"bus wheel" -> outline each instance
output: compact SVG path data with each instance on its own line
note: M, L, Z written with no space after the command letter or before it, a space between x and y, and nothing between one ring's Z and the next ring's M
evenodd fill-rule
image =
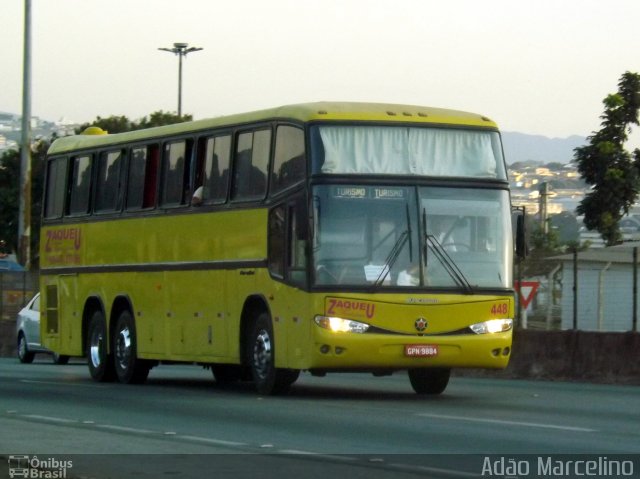
M275 368L275 354L273 329L270 317L267 313L262 313L258 317L253 327L248 344L248 357L254 383L257 390L260 394L265 394L272 395L286 393L299 375L299 371L287 369L279 369Z
M95 311L90 319L88 331L88 355L87 353L89 370L93 379L100 382L106 382L115 380L115 372L111 356L107 353L107 343L106 322L102 311Z
M147 378L150 369L149 362L137 357L137 347L135 326L133 318L129 311L123 311L117 319L115 333L113 342L114 348L114 361L116 374L119 382L127 384L139 384L144 382Z
M451 370L442 368L423 368L419 369L410 369L408 373L411 385L416 393L422 395L434 395L441 394L446 388L449 381Z

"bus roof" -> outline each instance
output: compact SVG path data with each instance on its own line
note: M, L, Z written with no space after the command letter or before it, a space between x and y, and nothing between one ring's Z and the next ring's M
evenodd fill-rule
M490 128L494 129L498 126L485 116L467 112L438 108L393 104L341 102L318 102L283 106L270 109L181 123L130 132L104 135L77 135L59 138L50 146L49 155L85 149L133 142L156 138L183 134L226 126L242 125L253 122L277 119L285 119L303 122L316 121L356 121L422 123L429 124L441 124Z

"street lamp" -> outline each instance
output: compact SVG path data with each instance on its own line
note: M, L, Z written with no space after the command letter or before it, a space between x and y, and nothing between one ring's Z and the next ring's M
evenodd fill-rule
M160 50L170 52L175 54L179 56L179 66L178 89L178 116L181 117L182 115L182 58L185 57L189 53L198 51L203 50L203 48L195 47L188 47L188 43L174 43L172 48L157 48Z

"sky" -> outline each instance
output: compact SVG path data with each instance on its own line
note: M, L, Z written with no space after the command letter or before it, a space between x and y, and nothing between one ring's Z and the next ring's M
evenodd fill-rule
M617 82L625 71L640 72L640 0L232 0L32 0L32 114L46 120L90 121L97 116L124 115L135 120L158 110L177 111L178 56L157 49L180 41L204 50L187 55L183 65L183 111L199 119L301 102L337 100L411 104L473 111L490 117L504 130L555 137L586 136L599 128L604 98L617 90ZM0 6L0 111L21 113L24 15L24 0L3 0ZM640 133L634 130L633 141L640 144Z

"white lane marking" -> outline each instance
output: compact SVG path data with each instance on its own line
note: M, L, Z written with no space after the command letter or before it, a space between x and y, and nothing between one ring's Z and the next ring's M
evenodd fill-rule
M78 420L69 419L54 417L46 416L31 414L22 415L22 417L33 419L46 422L63 423L78 423Z
M445 475L450 477L471 478L483 477L479 474L450 469L439 468L424 466L416 466L405 464L399 464L393 463L388 466L401 471L410 472L418 472L432 474Z
M59 382L38 380L33 380L21 379L20 382L30 384L60 385L62 382L66 386L78 386L92 388L104 388L107 387L103 385L74 382L60 381Z
M423 413L419 413L418 416L439 419L464 421L473 422L497 424L502 425L519 426L541 428L560 430L578 432L597 432L596 429L568 426L539 423L525 422L483 418L474 418L461 416L443 415Z
M191 441L223 446L231 446L235 447L246 446L248 445L245 443L236 442L217 439L208 438L196 436L184 435L177 435L174 437L181 439Z
M318 453L307 451L292 449L281 449L283 450L278 450L277 452L282 454L301 455L318 455Z
M158 432L150 430L136 428L121 426L105 424L96 424L95 427L97 428L110 430L120 432L126 432L140 434L158 434Z

